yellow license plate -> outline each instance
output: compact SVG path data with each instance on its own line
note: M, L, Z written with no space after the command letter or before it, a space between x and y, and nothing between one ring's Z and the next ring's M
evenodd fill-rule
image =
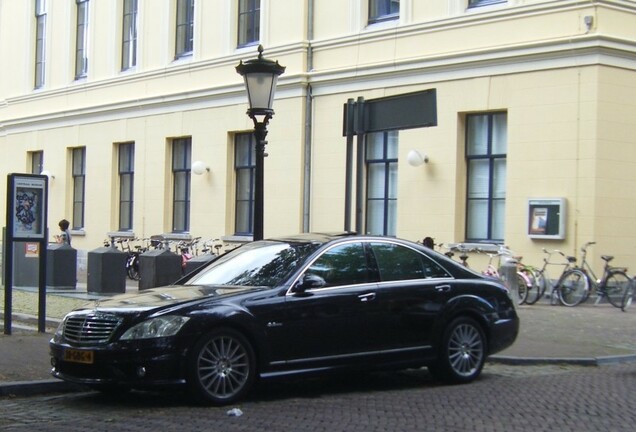
M76 363L92 364L94 360L94 355L93 351L80 350L72 349L64 349L64 361Z

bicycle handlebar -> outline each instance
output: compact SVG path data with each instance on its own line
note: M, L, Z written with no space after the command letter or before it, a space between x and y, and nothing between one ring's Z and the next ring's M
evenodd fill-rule
M593 241L585 243L581 248L581 251L584 253L586 253L586 249L590 246L594 245L597 243L594 241Z
M554 249L556 250L548 250L544 248L542 248L543 252L549 256L543 258L544 262L547 264L561 264L559 263L551 263L550 261L550 257L554 254L558 253L559 254L563 257L567 259L567 255L560 250Z

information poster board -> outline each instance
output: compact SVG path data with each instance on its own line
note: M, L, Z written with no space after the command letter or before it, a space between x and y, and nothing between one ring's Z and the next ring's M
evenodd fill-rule
M560 240L565 239L566 205L565 198L539 198L528 200L528 237L535 239L555 239Z
M42 240L45 238L46 226L46 176L24 175L11 175L9 178L9 206L8 210L12 215L8 218L9 228L13 240Z
M4 249L6 266L4 270L5 281L4 298L4 333L9 336L12 331L12 294L14 278L14 246L16 242L26 242L25 257L38 259L38 331L42 333L46 332L46 270L47 228L48 180L47 176L31 174L14 174L7 175L6 214L6 232Z

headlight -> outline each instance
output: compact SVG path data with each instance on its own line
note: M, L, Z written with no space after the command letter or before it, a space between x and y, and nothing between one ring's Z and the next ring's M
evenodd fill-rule
M61 338L63 334L65 322L65 319L63 319L58 326L54 334L53 339L55 341L59 341Z
M121 340L149 339L150 338L166 337L175 335L189 319L188 317L176 316L163 316L161 317L153 318L136 325L129 329L122 335Z
M65 319L63 319L58 325L54 335L57 336L61 336L63 333L65 321Z

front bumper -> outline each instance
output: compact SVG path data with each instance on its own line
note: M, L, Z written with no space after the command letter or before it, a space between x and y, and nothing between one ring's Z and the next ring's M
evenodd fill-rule
M113 385L133 387L142 387L160 385L179 384L185 382L184 368L186 356L186 350L165 339L161 340L146 340L123 343L119 342L101 346L81 347L73 346L67 343L53 340L49 343L52 368L51 374L55 377L70 382L89 385ZM76 355L65 355L68 351Z

